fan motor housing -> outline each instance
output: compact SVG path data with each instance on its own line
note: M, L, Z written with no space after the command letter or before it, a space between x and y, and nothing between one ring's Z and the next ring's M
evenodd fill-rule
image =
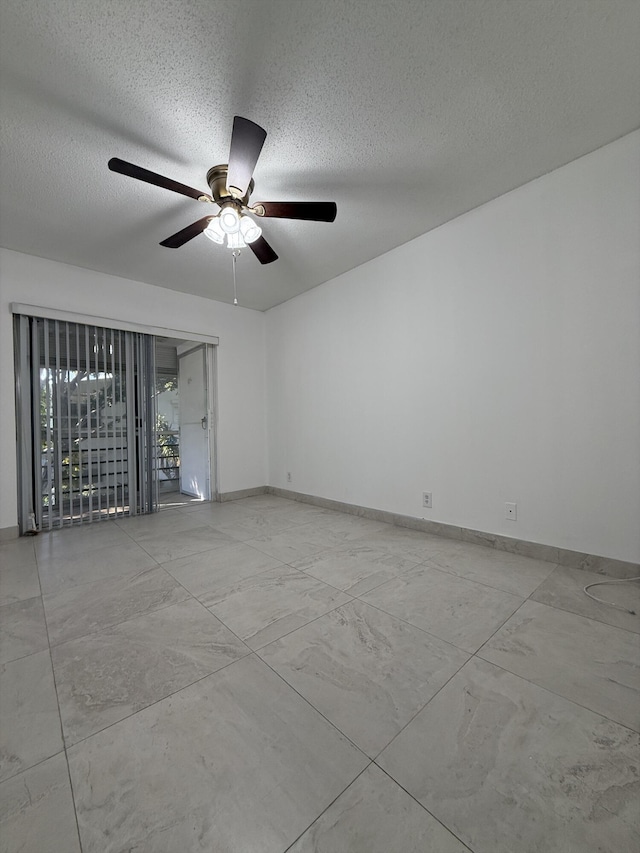
M206 180L210 187L214 201L220 205L225 202L234 201L239 203L243 206L248 206L250 196L254 188L254 182L252 178L244 198L238 198L231 194L227 188L228 164L222 164L211 167L207 173Z

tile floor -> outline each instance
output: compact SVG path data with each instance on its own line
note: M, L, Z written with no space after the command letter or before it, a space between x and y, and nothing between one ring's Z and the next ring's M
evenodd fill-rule
M192 503L151 516L65 530L0 545L0 852L27 853L285 853L521 853L632 853L640 849L640 618L589 600L581 588L597 576L269 496L221 504ZM640 608L639 584L600 587L601 595Z

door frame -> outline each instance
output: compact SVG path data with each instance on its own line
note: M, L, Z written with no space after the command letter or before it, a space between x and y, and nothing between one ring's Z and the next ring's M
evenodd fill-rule
M210 501L217 501L219 493L219 469L217 448L218 426L218 391L217 368L217 352L218 346L207 342L205 354L207 389L207 413L210 481Z
M207 457L209 489L209 501L214 502L218 501L219 487L219 470L217 448L217 440L218 426L217 422L218 402L217 359L217 344L187 339L183 341L184 349L178 346L177 359L198 349L204 347L204 360L207 430ZM180 384L178 384L178 393L180 393Z

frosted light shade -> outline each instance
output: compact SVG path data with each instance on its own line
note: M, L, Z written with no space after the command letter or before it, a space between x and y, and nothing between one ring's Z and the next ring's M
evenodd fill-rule
M220 244L224 243L225 234L222 230L218 218L214 218L209 223L207 227L204 231L205 235L214 242Z
M229 235L238 233L240 229L240 218L235 208L231 206L223 208L219 216L220 226L225 233Z
M261 236L262 230L249 216L242 216L240 222L240 231L245 242L248 244L253 242Z

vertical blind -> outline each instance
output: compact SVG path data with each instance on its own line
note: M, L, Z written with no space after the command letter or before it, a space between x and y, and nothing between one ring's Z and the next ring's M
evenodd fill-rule
M154 511L157 501L155 471L155 394L154 339L151 335L78 323L19 315L14 318L19 436L18 442L20 529L22 534L35 525L44 529Z

